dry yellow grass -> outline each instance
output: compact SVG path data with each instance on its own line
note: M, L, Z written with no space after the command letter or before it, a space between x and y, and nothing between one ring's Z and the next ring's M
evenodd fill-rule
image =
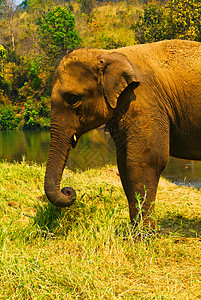
M118 3L109 3L105 5L95 8L92 12L91 16L86 21L76 5L75 6L76 23L76 27L83 38L82 46L88 48L104 48L108 49L131 45L135 44L135 37L130 25L133 25L134 20L136 16L136 11L139 7L135 4L129 4L125 2L120 2Z
M0 299L149 299L180 299L201 299L201 231L201 194L199 190L185 187L179 187L162 179L159 185L156 204L156 217L162 234L148 237L143 240L134 240L129 222L127 201L121 186L120 180L116 168L110 167L82 172L73 172L65 170L62 185L72 185L77 191L78 196L74 206L64 210L57 209L48 204L44 196L43 187L44 167L37 165L1 163L0 174L1 217L0 222Z

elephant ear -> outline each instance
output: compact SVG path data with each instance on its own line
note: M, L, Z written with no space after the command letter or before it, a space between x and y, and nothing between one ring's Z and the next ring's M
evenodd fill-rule
M99 56L99 69L101 73L101 80L104 92L105 97L112 108L116 108L118 98L123 91L128 85L132 83L136 83L136 88L139 84L139 81L128 58L123 54L114 52Z

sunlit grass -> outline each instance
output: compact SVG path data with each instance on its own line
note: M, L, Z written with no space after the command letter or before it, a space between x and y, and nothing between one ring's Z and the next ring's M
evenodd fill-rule
M23 163L19 164L10 164L4 161L0 166L0 195L1 199L0 214L0 299L183 299L197 299L201 297L200 286L201 260L200 256L201 246L201 194L199 190L185 187L178 187L162 179L158 191L156 205L156 216L161 234L150 236L144 239L135 239L129 222L128 205L117 173L114 167L101 168L97 170L88 170L84 172L73 172L65 170L61 186L73 186L77 193L77 201L68 209L58 209L49 204L44 196L43 185L45 167L40 165Z
M140 6L135 3L129 2L118 2L116 3L109 3L95 7L87 21L83 17L76 5L74 5L75 9L74 13L76 17L76 26L82 38L82 46L92 48L100 48L109 49L118 48L131 45L136 44L135 38L135 34L131 28L136 18L136 10L142 8L142 5Z

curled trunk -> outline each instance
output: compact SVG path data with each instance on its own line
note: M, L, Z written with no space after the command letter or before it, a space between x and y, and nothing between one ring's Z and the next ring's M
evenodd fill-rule
M44 185L46 195L49 201L54 205L58 207L68 207L72 205L75 200L76 196L74 189L70 187L65 187L60 191L60 183L64 168L69 155L69 153L71 146L69 134L67 138L56 132L53 135L53 130L51 130L51 139L49 152L46 170Z

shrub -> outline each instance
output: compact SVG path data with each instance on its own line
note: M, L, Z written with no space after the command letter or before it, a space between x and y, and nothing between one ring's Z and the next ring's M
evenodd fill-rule
M9 95L11 91L11 84L8 82L2 77L0 77L0 89L2 90L3 94L5 94Z
M135 31L136 39L140 43L154 42L165 39L166 38L165 27L165 12L164 8L159 5L150 3L152 4L145 5L143 11L137 11L137 20L131 28Z
M32 87L34 91L35 89L35 91L40 89L42 81L41 80L37 75L33 80L32 83L31 87Z
M101 34L101 35L98 40L99 40L99 42L102 46L103 49L114 49L122 47L125 47L126 46L125 42L122 42L124 41L117 39L119 38L116 38L112 35L108 36L104 34Z
M25 121L23 127L23 129L49 129L50 127L50 110L47 105L47 102L45 98L42 98L40 103L36 103L36 105L32 100L28 100L28 101L29 102L25 103L24 120Z
M3 60L7 59L6 58L7 52L5 48L1 45L0 46L0 78L3 78Z
M35 129L40 127L39 124L39 115L37 109L34 104L32 100L28 100L28 101L29 102L25 103L25 107L24 118L25 122L23 128L24 129Z
M167 3L166 7L167 13L168 11L167 18L167 37L170 38L188 39L193 40L201 41L201 2L194 0L172 0Z
M47 99L46 99L43 97L41 97L41 101L39 105L39 109L38 112L40 117L42 117L49 118L50 116L50 109L47 104Z
M201 2L197 0L171 0L163 7L160 5L149 3L143 7L143 11L137 11L137 20L132 27L135 33L136 39L139 43L155 42L166 39L188 39L192 40L201 41Z
M15 113L11 107L1 106L0 109L0 130L12 130L17 128L19 123L20 119L19 117L15 117Z
M17 66L21 66L20 65L22 62L22 58L15 52L17 51L8 51L7 58L7 62L11 62L17 65Z

